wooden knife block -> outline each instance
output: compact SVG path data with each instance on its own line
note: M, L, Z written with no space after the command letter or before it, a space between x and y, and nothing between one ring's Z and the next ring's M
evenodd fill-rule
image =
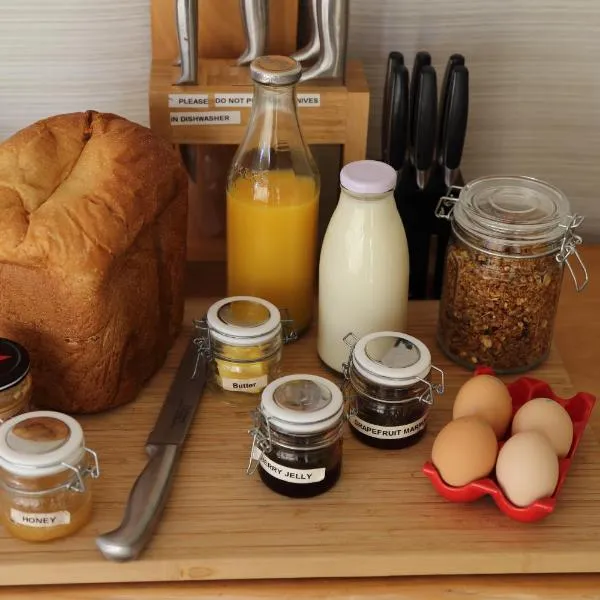
M190 204L188 234L188 261L222 261L226 260L225 201L225 183L227 171L236 148L244 136L251 110L249 106L223 106L215 103L220 94L249 95L254 91L247 67L240 67L235 64L245 45L239 12L239 0L199 1L199 69L197 85L174 86L180 69L173 64L178 53L173 0L152 0L152 41L153 51L149 95L150 125L154 132L175 144L193 144L199 146L197 161L197 182L190 182ZM314 80L298 86L298 93L307 95L307 99L318 99L318 104L300 105L299 116L303 133L308 144L342 146L342 164L366 157L370 93L361 63L349 60L345 81ZM272 0L268 52L290 54L297 48L298 0ZM169 106L169 97L174 94L201 95L207 98L206 105ZM198 124L193 120L209 113L215 122ZM184 113L190 121L183 124L174 124L173 119L181 120ZM232 122L223 121L228 115Z

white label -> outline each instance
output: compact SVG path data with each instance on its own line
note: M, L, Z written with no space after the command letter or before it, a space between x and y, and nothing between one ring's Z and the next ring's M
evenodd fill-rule
M392 439L392 440L405 438L414 435L424 429L427 421L427 415L412 423L395 427L377 426L371 424L361 419L356 415L350 415L349 420L350 424L357 430L367 436L383 440Z
M252 106L253 94L249 93L214 93L214 103L216 107L232 107L249 108ZM296 97L298 107L321 107L321 93L298 93Z
M12 522L19 525L37 528L47 528L62 525L68 525L71 521L70 511L61 511L50 513L33 513L23 512L13 508L10 509L10 517Z
M254 447L252 453L253 460L258 460L263 469L272 476L283 481L296 484L306 484L319 482L324 480L325 476L325 468L307 469L296 469L289 467L280 465L270 459L258 448Z
M214 102L217 107L233 107L231 106L240 107L251 107L252 105L253 93L219 93L214 95Z
M180 125L236 125L241 123L241 113L238 111L200 111L196 112L174 112L170 113L170 123L175 126Z
M241 379L222 377L222 386L224 390L251 393L257 393L267 386L268 382L268 377L266 374L255 378Z
M208 107L208 94L168 94L168 108Z
M320 99L321 97L320 93L297 93L297 103L299 107L320 107L321 103Z

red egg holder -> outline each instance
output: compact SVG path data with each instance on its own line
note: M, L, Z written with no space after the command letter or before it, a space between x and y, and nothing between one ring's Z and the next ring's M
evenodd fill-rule
M552 399L560 403L568 412L572 420L574 429L572 446L567 456L559 460L559 479L553 495L539 500L526 507L518 507L512 504L492 477L483 478L461 487L453 487L444 482L436 468L429 460L424 464L423 471L440 495L452 502L472 502L486 495L491 496L500 510L514 520L525 522L536 522L552 513L555 507L558 495L566 478L574 456L592 412L596 399L592 394L581 392L568 399L559 398L546 382L528 377L522 377L507 386L511 396L513 407L511 421L515 413L525 402L539 397ZM478 367L473 375L489 374L495 375L494 371L487 367ZM505 440L501 440L498 444L501 448Z

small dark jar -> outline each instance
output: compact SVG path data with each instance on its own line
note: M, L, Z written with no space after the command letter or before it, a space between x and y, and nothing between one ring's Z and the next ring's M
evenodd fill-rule
M253 438L248 474L254 473L257 469L263 482L272 490L286 496L299 498L316 496L330 489L337 481L341 473L342 459L343 431L345 421L343 395L338 386L323 377L302 374L285 376L273 381L263 390L260 405L254 413L254 427L251 431Z
M346 340L352 347L349 361L344 367L347 383L344 390L351 433L360 441L370 446L385 449L397 449L411 446L420 440L425 432L429 413L435 394L442 394L444 390L444 373L431 364L431 354L423 342L407 334L395 332L375 332L364 337L352 344L347 335ZM432 369L439 374L441 382L435 385L431 382Z

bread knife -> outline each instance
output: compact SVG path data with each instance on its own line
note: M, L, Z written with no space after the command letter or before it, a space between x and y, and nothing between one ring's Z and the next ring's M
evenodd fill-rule
M140 555L151 538L166 504L173 481L176 464L205 386L207 374L207 361L206 344L195 328L184 354L154 427L146 441L147 464L137 479L130 493L122 522L118 528L96 538L96 546L107 559L120 562L135 559Z

